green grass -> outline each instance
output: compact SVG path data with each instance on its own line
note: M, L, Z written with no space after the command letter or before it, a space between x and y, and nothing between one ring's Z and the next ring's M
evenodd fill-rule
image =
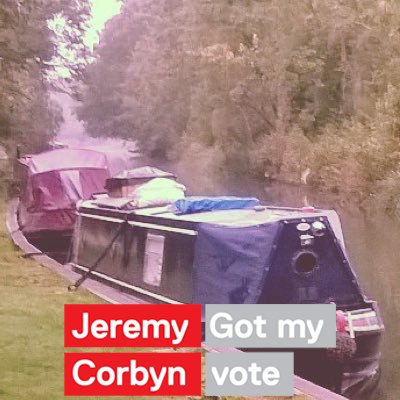
M23 258L21 252L15 249L10 240L3 221L0 228L0 399L15 400L49 400L66 399L63 394L63 304L68 303L101 303L100 299L84 290L80 290L72 293L67 291L68 282L49 270L32 260ZM69 397L75 399L101 399L120 400L124 397ZM90 349L90 351L139 351L144 349ZM0 204L0 218L5 219L4 207ZM302 395L295 399L304 400Z
M31 399L63 399L63 303L98 303L99 299L84 291L73 293L67 292L67 282L31 260L22 258L20 252L15 250L10 241L3 225L0 234L0 399Z

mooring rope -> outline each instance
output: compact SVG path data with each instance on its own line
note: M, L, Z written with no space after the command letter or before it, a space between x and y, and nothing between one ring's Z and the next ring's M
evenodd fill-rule
M70 291L74 291L78 289L82 284L91 274L98 266L100 263L105 257L112 246L124 230L127 224L127 221L124 221L120 226L116 233L110 242L101 254L93 265L87 270L85 274L84 274L73 284L68 286L68 290Z

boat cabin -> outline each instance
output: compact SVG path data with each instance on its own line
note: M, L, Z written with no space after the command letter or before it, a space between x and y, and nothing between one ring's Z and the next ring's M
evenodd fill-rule
M332 211L261 207L246 209L210 211L181 215L174 214L166 206L127 210L128 199L108 198L81 202L78 206L78 221L74 238L74 265L79 269L85 270L92 267L103 250L110 248L92 274L165 302L222 303L317 303L334 302L343 309L359 308L365 305L365 299L345 252L343 235L337 214Z

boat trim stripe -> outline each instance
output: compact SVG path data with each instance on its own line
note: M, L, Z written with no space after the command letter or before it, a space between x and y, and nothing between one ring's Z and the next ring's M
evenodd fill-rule
M105 274L95 271L93 271L90 273L99 277L129 289L131 289L138 293L148 296L160 301L171 304L184 304L184 303L171 299L165 296L150 292L150 291L124 282L113 278ZM71 264L77 268L87 272L90 269L75 263Z
M125 222L126 221L117 218L104 216L99 216L90 214L80 213L79 212L79 216L82 217L94 219L106 221L111 222L121 223L121 224Z
M197 236L197 231L186 229L172 227L141 222L131 221L127 223L132 226L142 227L145 228L157 230L165 231L183 234L193 236Z
M377 330L381 330L383 328L379 325L375 324L374 325L362 326L353 326L352 328L353 332L365 332Z
M351 313L351 320L363 319L370 318L376 318L377 316L376 312L371 310L372 311L362 313L358 313L358 314Z
M128 225L134 226L162 231L170 232L187 235L192 236L197 236L197 231L188 229L177 228L168 226L154 224L134 221L128 221ZM117 218L104 216L99 216L91 214L82 213L78 214L82 217L112 222L120 223L124 223L125 221Z

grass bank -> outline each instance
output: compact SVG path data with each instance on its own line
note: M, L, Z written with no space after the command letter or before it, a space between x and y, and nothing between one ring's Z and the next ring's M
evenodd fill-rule
M0 229L0 386L0 399L15 400L52 400L65 399L63 392L63 304L68 303L97 303L101 302L98 298L83 289L70 294L67 290L67 282L55 274L31 260L22 257L22 253L14 248L9 237L4 224L5 216L5 207L3 202L0 206L0 217L2 221ZM72 397L88 400L100 399L98 397ZM295 400L306 400L306 396L294 396ZM105 399L120 400L122 397L105 397ZM269 397L270 400L277 400L284 398Z
M63 304L68 303L96 303L100 301L85 290L70 294L66 289L67 283L55 274L40 266L36 262L21 257L22 253L15 249L9 238L4 225L5 214L3 206L0 214L2 221L0 232L0 386L0 399L31 400L63 399Z

